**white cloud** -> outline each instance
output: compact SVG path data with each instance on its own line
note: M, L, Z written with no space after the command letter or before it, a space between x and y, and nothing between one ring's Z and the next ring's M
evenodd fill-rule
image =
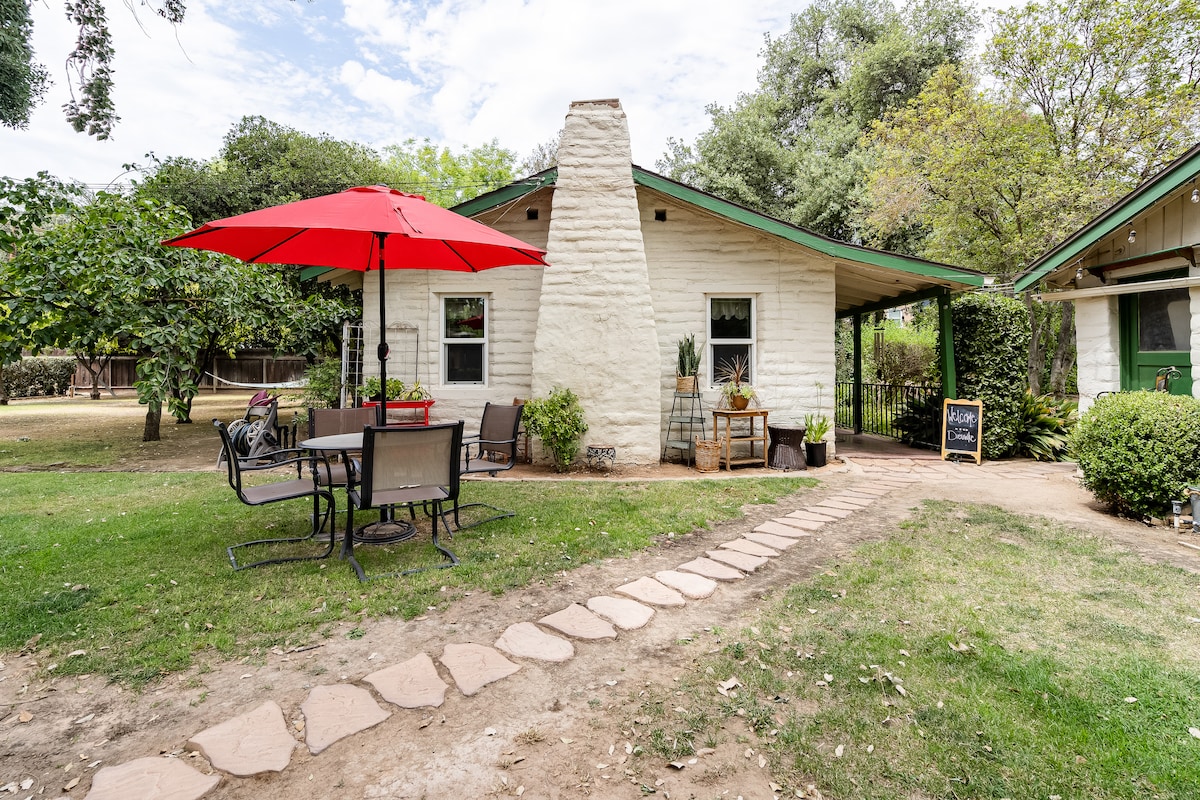
M282 0L189 0L186 22L177 30L142 10L142 32L123 2L109 1L109 16L117 53L115 101L122 119L111 141L98 142L70 130L62 117L65 77L58 68L75 37L58 0L33 4L37 57L50 68L57 85L26 131L0 130L0 175L23 177L41 169L98 184L114 179L125 161L145 162L144 153L211 159L231 126L244 115L260 115L310 133L324 133L378 147L413 137L456 149L495 140L522 156L557 134L572 100L617 97L628 114L635 161L652 168L670 136L690 140L707 127L706 104L732 104L740 92L754 90L764 33L780 34L799 5L781 0L761 0L750 8L723 0L610 0L604 4L540 0L348 0L311 3Z

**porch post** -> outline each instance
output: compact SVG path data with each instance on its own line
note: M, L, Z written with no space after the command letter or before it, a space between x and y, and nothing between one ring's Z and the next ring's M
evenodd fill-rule
M862 349L861 345L862 319L861 314L857 313L853 317L853 382L852 395L853 417L853 430L855 435L862 434Z
M951 309L949 291L938 294L939 338L941 346L941 368L943 397L947 399L957 399L953 333Z

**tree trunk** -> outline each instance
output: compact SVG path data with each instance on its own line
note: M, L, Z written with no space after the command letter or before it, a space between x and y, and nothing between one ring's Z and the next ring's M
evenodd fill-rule
M1027 367L1027 375L1029 388L1032 394L1036 396L1041 394L1042 373L1045 360L1045 351L1041 333L1043 325L1037 304L1032 297L1032 293L1026 292L1023 297L1028 310L1031 329L1031 336L1029 348Z
M162 406L161 402L152 402L147 404L147 410L142 442L160 441L160 427L162 411Z
M1067 382L1071 371L1076 363L1077 356L1074 320L1074 304L1070 302L1061 303L1059 334L1056 347L1051 366L1050 383L1050 389L1057 398L1062 398L1066 393Z
M3 364L0 364L0 405L9 405L9 396L4 378L3 379L4 369Z

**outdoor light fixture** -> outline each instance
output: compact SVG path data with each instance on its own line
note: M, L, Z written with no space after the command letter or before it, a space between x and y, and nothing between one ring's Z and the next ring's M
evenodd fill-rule
M1191 195L1191 202L1195 204L1200 202L1200 188L1193 188Z
M1136 231L1134 228L1130 227L1127 240L1131 244L1136 241Z
M1075 280L1078 281L1083 278L1083 272L1082 267L1078 267L1075 274Z

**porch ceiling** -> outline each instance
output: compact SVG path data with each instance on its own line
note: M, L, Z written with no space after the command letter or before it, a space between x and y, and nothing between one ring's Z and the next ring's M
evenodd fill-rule
M884 267L838 260L835 269L836 315L842 317L883 309L934 296L939 293L964 291L974 287L970 284L937 276L925 276Z

